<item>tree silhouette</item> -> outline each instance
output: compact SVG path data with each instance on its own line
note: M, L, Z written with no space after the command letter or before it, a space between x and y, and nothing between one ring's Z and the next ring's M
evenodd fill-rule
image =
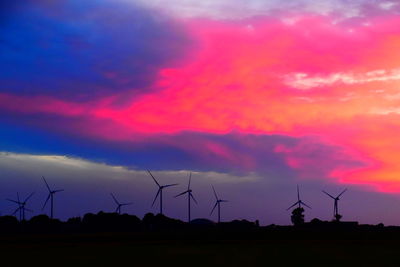
M295 208L292 212L291 220L294 225L296 226L304 224L304 209L301 207Z
M342 215L338 214L335 215L335 219L338 223L342 217Z

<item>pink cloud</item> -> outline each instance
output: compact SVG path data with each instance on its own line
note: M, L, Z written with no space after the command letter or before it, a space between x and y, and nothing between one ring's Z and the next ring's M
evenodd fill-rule
M88 112L88 108L84 105L79 104L71 102L60 100L52 97L42 96L18 96L4 93L0 93L0 109L6 110L18 113L47 113L59 115L64 116L82 116Z
M197 42L198 49L182 63L181 67L162 69L150 92L133 98L130 104L119 107L114 104L112 98L77 104L44 97L31 98L0 95L0 108L23 113L35 112L50 113L66 116L84 117L95 123L89 123L80 130L92 135L117 140L129 140L164 134L175 134L187 131L220 134L235 132L248 134L282 134L294 137L317 136L322 143L342 147L349 157L355 157L370 164L369 167L358 167L351 170L339 165L330 175L341 182L379 184L379 190L387 191L400 190L397 164L399 139L396 133L400 130L398 110L400 99L392 96L398 95L399 79L384 79L375 73L374 79L367 79L368 74L378 70L382 73L392 73L400 68L400 53L393 53L400 48L400 17L382 17L371 20L368 26L335 24L330 18L306 15L289 24L276 19L260 19L242 22L226 22L195 20L188 22L188 31ZM308 147L301 146L294 148L277 147L276 152L285 155L289 165L296 168L318 164L329 164L320 158L314 158L307 153ZM304 91L291 84L287 84L286 76L294 73L303 73L317 80L317 86L310 86ZM234 162L239 162L241 158L234 155L229 149L217 144L206 144L205 149ZM346 82L349 78L363 82ZM330 78L341 73L341 79ZM102 121L108 122L104 126L100 125ZM246 164L251 167L251 159Z

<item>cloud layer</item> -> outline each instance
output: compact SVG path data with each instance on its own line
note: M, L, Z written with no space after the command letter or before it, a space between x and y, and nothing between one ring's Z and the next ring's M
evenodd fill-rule
M343 182L374 184L379 191L400 191L396 176L397 168L393 160L397 138L386 130L397 128L398 58L390 52L399 45L399 17L378 17L366 25L349 26L335 23L328 17L306 15L290 23L272 18L257 19L240 23L208 21L194 21L186 25L188 39L196 40L197 47L190 56L182 59L179 68L161 68L157 77L148 88L149 92L131 97L131 90L104 97L94 97L89 101L79 102L48 96L23 96L7 93L0 94L0 106L6 113L28 115L32 123L51 130L91 139L130 143L152 143L175 149L205 163L206 168L222 168L211 163L225 161L246 171L252 170L263 172L261 164L256 163L258 152L248 149L241 155L237 153L241 146L246 147L246 138L239 138L243 134L282 135L297 139L307 135L322 147L338 147L348 162L347 166L328 150L324 150L333 163L322 175ZM236 144L227 145L230 141L211 137L227 135L237 135ZM192 135L184 145L181 141L181 134L190 135L191 131L210 135ZM282 144L276 143L273 147L277 159L281 156L276 148ZM377 146L383 138L389 145ZM219 157L222 161L214 161L212 157ZM56 118L43 121L50 115ZM288 164L293 168L299 164ZM121 104L121 98L127 99ZM326 39L330 42L319 42Z
M202 1L188 0L170 0L166 1L160 0L139 0L143 5L169 13L179 17L188 18L199 18L197 17L216 19L228 19L230 20L247 18L257 16L273 15L291 13L310 13L322 15L335 15L340 18L353 18L380 14L395 13L399 12L399 4L395 1L356 0L351 1L343 0L319 0L321 1L303 0L286 1L272 0L267 1L261 0L235 0L234 2L230 0L206 0ZM123 0L129 3L138 2L131 0Z

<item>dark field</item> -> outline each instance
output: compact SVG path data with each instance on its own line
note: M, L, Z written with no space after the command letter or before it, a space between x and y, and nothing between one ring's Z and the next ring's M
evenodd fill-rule
M376 239L340 240L316 239L310 240L298 239L294 240L289 239L281 240L277 239L237 240L181 238L175 239L170 236L166 238L155 235L115 234L70 234L66 235L56 235L4 236L0 238L0 246L2 266L96 266L223 266L400 266L400 242L396 240L382 240Z

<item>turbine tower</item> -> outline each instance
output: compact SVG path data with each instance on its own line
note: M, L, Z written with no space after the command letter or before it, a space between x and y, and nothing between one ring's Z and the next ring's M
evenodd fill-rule
M228 200L219 199L215 190L213 186L212 187L216 201L214 206L210 213L210 215L212 214L216 207L218 207L218 223L220 223L221 222L220 217L220 203L224 202L228 202Z
M163 189L169 187L178 185L179 184L174 184L160 185L150 171L148 169L148 172L156 184L159 188L152 204L152 208L154 205L154 204L158 197L159 197L160 201L160 214L163 214L163 201L162 197Z
M42 210L44 209L49 200L50 200L50 218L53 219L54 211L54 194L64 191L64 189L55 190L51 190L44 176L42 176L44 182L49 192L47 199L46 199L42 208Z
M113 199L117 205L117 207L115 211L116 213L121 214L121 207L124 206L130 205L134 203L128 202L130 203L120 203L115 197L112 193L110 193Z
M334 197L325 191L323 189L322 192L324 193L334 200L334 210L333 214L335 219L338 221L340 220L342 216L339 214L338 209L338 202L340 199L341 195L345 193L348 190L346 189L342 191L338 196Z
M33 211L25 207L27 202L32 196L35 193L33 192L22 202L21 202L19 197L19 193L17 193L17 200L7 199L9 201L16 203L18 206L18 208L11 214L14 215L18 212L19 212L20 221L24 221L25 219L25 211L28 211L33 212Z
M311 207L309 206L300 199L299 187L297 184L297 202L296 202L287 209L288 210L297 205L298 205L299 210L301 207L301 205L305 205L303 206L310 208L311 210Z
M191 180L191 175L192 173L190 171L189 180L189 181L187 190L175 196L175 198L182 195L187 194L188 202L188 221L190 224L191 218L191 198L197 205L197 202L194 197L190 188Z

